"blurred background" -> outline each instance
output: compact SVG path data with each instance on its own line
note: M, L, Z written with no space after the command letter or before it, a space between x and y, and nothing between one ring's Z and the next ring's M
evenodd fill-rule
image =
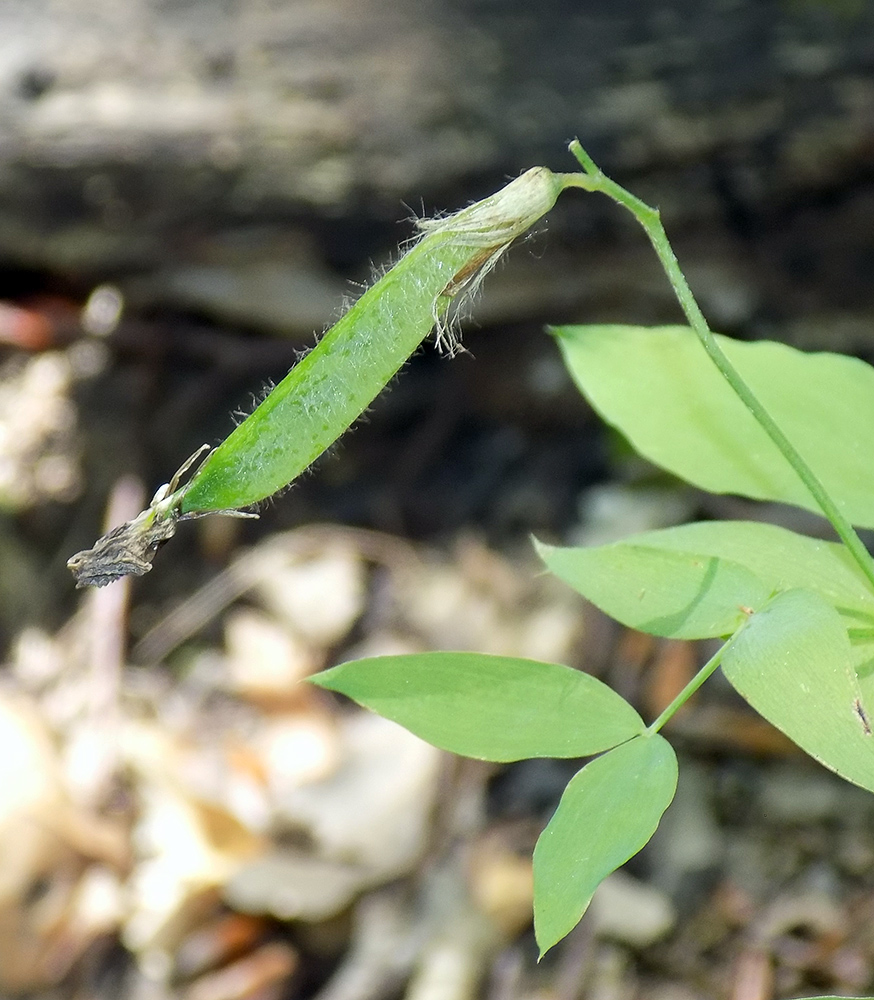
M414 232L414 217L463 207L532 165L575 170L566 142L576 135L606 172L659 209L679 259L714 329L746 339L775 338L802 348L874 353L874 8L863 0L548 0L535 6L515 0L175 0L0 0L0 657L0 996L248 1000L317 996L322 1000L511 1000L547 996L562 1000L744 1000L874 990L874 811L870 798L810 764L713 681L668 733L682 754L679 796L645 854L608 882L577 932L538 966L530 925L530 849L579 762L529 762L504 769L447 758L395 728L297 683L310 673L354 654L459 647L566 662L606 679L651 719L686 681L708 650L626 633L539 572L529 541L597 542L698 517L761 517L817 534L823 526L807 514L703 495L648 468L598 422L573 387L543 326L563 322L678 323L682 317L642 231L608 200L572 191L490 278L463 331L467 353L450 361L427 345L338 447L251 523L217 518L183 526L144 579L77 594L64 562L112 524L133 517L200 443L218 443Z

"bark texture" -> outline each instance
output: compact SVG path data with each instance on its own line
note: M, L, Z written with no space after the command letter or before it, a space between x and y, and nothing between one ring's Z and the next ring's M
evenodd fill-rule
M455 207L533 164L573 170L565 142L576 134L606 169L662 208L667 223L686 247L723 326L753 314L762 302L797 300L798 315L841 302L850 333L868 320L874 215L874 6L859 0L580 0L394 0L5 0L0 6L0 260L91 280L118 279L132 300L191 304L227 317L294 333L324 322L336 307L338 271L396 241L403 205ZM628 294L648 300L657 273L638 263L627 228L588 206L563 208L554 222L556 266L538 277L524 262L504 275L485 315L534 314L557 294L569 309L594 294L603 312L617 296L628 316ZM585 292L562 292L565 277L578 270L583 239L600 251ZM635 273L614 285L615 265L630 265Z

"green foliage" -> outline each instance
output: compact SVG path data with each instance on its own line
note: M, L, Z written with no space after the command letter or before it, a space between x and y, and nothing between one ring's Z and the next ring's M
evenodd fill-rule
M550 822L539 839L534 852L535 932L541 955L573 929L585 911L599 883L641 849L653 835L661 817L675 795L677 780L677 759L671 746L659 735L645 735L622 744L590 762L571 779Z
M703 522L644 533L610 545L584 548L566 548L537 544L538 553L551 571L608 614L632 628L658 635L690 639L730 635L745 621L747 614L779 591L798 588L814 591L841 613L848 626L874 626L874 595L844 546L804 536L776 526L757 522Z
M553 331L570 372L593 407L651 461L704 489L787 503L826 514L844 544L811 539L775 526L749 522L709 522L656 531L597 548L537 547L548 569L621 623L652 634L686 639L726 637L727 643L646 731L629 705L583 674L571 675L557 665L456 653L384 658L341 665L318 679L446 749L494 760L601 753L573 777L534 851L535 932L542 954L568 933L584 913L599 882L648 842L675 793L676 755L657 731L717 666L748 702L824 766L874 792L874 738L867 706L874 687L874 566L850 524L874 527L874 370L860 361L828 354L808 355L774 343L744 344L710 334L668 246L656 214L611 183L578 151L586 173L604 183L600 188L633 211L647 230L693 326L651 329L623 326L565 327Z
M730 683L761 714L817 760L846 779L874 792L874 742L853 660L848 633L835 609L816 593L802 590L787 590L754 615L728 645L720 666Z
M342 693L439 747L466 756L495 761L511 761L535 757L583 757L607 750L644 732L644 724L635 710L614 691L595 678L565 666L522 659L474 653L440 652L365 659L337 666L314 677L315 684Z
M553 329L567 366L581 391L606 421L620 430L644 457L705 490L797 505L821 513L820 507L763 429L708 358L693 330L683 327L586 326ZM807 354L774 342L744 343L717 336L718 345L814 471L852 524L874 528L874 444L866 430L874 426L874 369L860 360L827 353Z
M749 612L763 606L772 594L770 588L745 567L728 559L695 551L674 550L645 544L646 535L635 539L599 547L570 549L539 545L538 550L548 568L606 613L629 627L660 636L694 639L729 635L742 625Z
M677 758L658 731L718 666L745 700L816 759L850 781L874 791L874 563L851 525L874 528L874 369L860 361L831 354L806 354L775 343L742 343L712 334L687 285L656 212L604 176L579 146L570 144L584 172L563 176L535 167L493 197L424 227L424 237L353 306L312 351L180 488L176 476L142 515L69 561L81 585L102 585L124 573L148 571L156 548L173 535L178 520L250 505L280 489L300 473L360 415L461 292L471 289L512 241L548 210L565 187L603 192L636 215L656 251L690 325L653 329L625 326L561 327L553 331L567 366L590 404L646 458L705 490L797 505L826 515L842 544L811 539L777 527L747 522L710 522L651 532L611 545L583 549L538 546L547 568L628 627L678 639L726 637L726 642L659 718L646 727L631 705L594 678L561 665L470 653L439 653L377 658L344 664L320 675L314 682L350 697L449 751L500 762L532 757L595 757L573 777L534 851L535 932L543 953L578 923L600 881L646 844L675 793Z
M864 576L843 545L812 538L768 523L744 521L708 521L648 532L626 540L617 544L693 553L699 557L727 560L742 566L764 583L770 593L797 588L814 590L848 617L848 623L862 618L874 625L874 595Z

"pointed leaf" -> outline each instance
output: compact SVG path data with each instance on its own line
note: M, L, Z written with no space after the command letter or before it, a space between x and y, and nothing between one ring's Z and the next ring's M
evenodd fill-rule
M819 508L781 454L734 393L703 350L692 330L684 327L645 328L626 326L559 327L553 331L577 385L605 420L619 429L646 458L706 490L790 503L818 512ZM853 523L874 528L874 369L860 360L828 353L807 354L774 342L745 343L718 336L720 346Z
M871 723L853 667L855 656L838 613L818 595L808 591L794 590L782 593L756 614L729 644L722 660L722 671L737 691L762 715L817 760L846 779L874 792L874 737Z
M581 757L604 751L642 732L645 726L636 711L613 690L590 675L561 665L524 659L465 652L441 652L362 659L334 667L311 679L318 685L347 695L358 703L403 726L434 745L461 755L496 761L509 761L535 757Z
M635 854L649 841L677 789L677 760L672 748L660 735L637 737L590 762L571 779L553 816L537 843L534 853L534 895L535 935L542 955L578 924L600 882Z
M561 548L538 544L538 552L550 570L608 614L628 626L654 635L691 639L730 635L745 621L750 608L754 610L764 605L774 592L747 569L732 561L691 551L678 551L649 544L645 535L627 541L589 548Z
M801 535L783 528L759 522L733 521L709 521L643 533L625 540L622 544L694 554L700 558L714 557L740 565L757 577L771 592L800 588L815 591L844 614L863 623L874 623L874 592L844 545Z

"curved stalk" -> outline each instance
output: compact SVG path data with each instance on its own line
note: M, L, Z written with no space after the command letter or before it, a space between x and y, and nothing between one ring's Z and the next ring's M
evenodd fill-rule
M578 142L574 139L569 148L582 166L589 184L585 185L588 190L599 190L630 211L642 226L655 251L689 323L707 353L727 382L793 468L845 545L874 590L874 561L851 524L843 514L818 477L789 440L720 348L683 274L663 227L658 210L649 206L604 175Z

